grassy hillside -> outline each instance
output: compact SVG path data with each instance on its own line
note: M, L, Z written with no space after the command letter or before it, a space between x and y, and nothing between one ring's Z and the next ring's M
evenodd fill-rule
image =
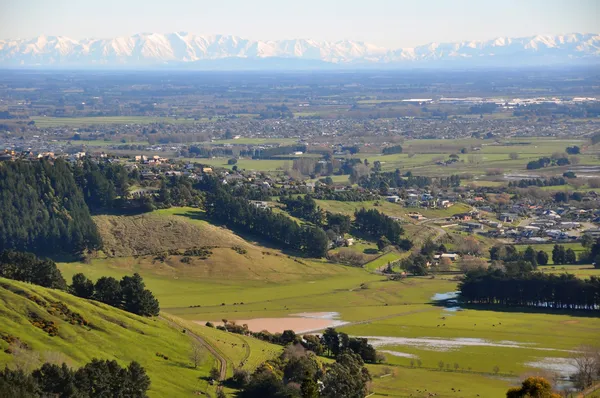
M95 302L78 298L63 292L28 284L0 278L0 336L0 365L21 366L30 370L47 361L60 363L65 362L73 367L79 367L94 358L117 360L122 366L135 359L145 368L151 380L149 395L153 397L170 397L189 396L198 391L214 393L214 388L203 379L216 364L215 358L206 350L203 354L202 364L194 370L189 359L191 339L180 331L169 326L162 320L144 318ZM14 344L9 344L16 337L26 349L17 349ZM85 321L86 325L77 324L77 319ZM163 354L168 360L156 355ZM46 325L46 330L41 329L42 325Z
M142 255L175 249L184 249L196 246L245 246L245 241L229 231L193 217L200 212L196 209L188 208L173 208L152 213L132 216L117 216L101 215L93 218L101 235L103 243L103 250L106 255L120 257L125 256Z

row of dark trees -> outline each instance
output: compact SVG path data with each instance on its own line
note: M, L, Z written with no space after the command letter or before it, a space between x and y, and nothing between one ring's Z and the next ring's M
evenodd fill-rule
M147 397L146 393L150 386L150 380L144 368L137 362L131 362L126 368L122 367L115 361L95 359L75 371L65 364L60 365L45 363L31 373L27 373L22 370L13 370L6 368L0 371L0 396L7 397L50 397L73 398L127 397L138 398Z
M243 198L234 196L219 186L207 193L205 204L206 214L211 218L228 225L265 238L286 248L302 252L309 256L322 257L326 255L329 243L326 233L320 227L301 226L296 222L283 214L275 213L268 209L260 209Z
M577 258L576 254L572 248L564 249L566 248L562 245L555 244L553 248L552 255L552 259L554 264L558 265L565 264L577 264Z
M129 312L143 316L158 316L160 309L159 303L150 290L146 289L142 278L137 272L132 276L125 276L119 281L111 277L102 277L97 280L95 284L82 273L79 273L73 276L71 285L69 289L72 294L87 299L92 299Z
M566 185L567 181L564 177L556 177L555 176L543 179L539 178L525 179L521 179L517 181L513 181L509 182L508 186L511 187L526 188L530 186L544 187L547 186L555 186Z
M600 311L600 278L580 279L570 274L557 275L534 272L512 275L501 270L486 270L480 269L468 272L460 284L461 300L470 304L480 304L525 307L538 307L554 309L585 310Z
M367 210L363 208L359 210L355 211L355 218L354 225L358 231L376 238L385 237L390 243L398 246L405 250L409 250L412 246L412 244L409 240L400 238L404 232L402 227L397 221L375 209Z

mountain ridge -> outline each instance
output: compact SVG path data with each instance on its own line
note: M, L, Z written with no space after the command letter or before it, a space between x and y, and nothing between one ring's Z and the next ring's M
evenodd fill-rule
M88 39L76 40L63 36L50 36L42 35L29 39L0 40L0 66L82 66L87 67L124 66L172 66L198 63L201 68L208 61L220 61L221 66L227 60L259 60L274 59L308 61L318 61L313 67L325 67L329 64L340 67L354 66L395 67L433 64L443 62L471 64L508 64L600 62L600 33L572 33L561 35L539 35L516 38L506 37L484 40L439 43L435 42L408 48L390 49L361 41L343 40L333 42L308 39L274 40L252 40L230 35L195 35L184 32L164 33L144 33L105 39Z

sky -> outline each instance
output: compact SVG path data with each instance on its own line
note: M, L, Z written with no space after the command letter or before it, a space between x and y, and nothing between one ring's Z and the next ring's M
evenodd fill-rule
M557 34L575 32L600 33L600 0L594 0L401 0L149 0L0 0L0 39L35 37L42 34L67 36L75 39L125 36L145 32L167 33L181 31L197 34L228 34L256 40L309 39L334 41L341 40L358 40L390 48L410 47L431 42L443 42L469 40L485 40L503 36L516 37L540 34Z

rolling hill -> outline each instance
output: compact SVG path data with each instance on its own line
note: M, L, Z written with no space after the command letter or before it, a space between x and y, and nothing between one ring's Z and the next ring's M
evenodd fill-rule
M214 388L203 379L216 364L216 359L207 351L203 352L201 366L194 370L189 359L192 339L180 330L169 326L166 322L156 318L143 318L97 302L81 299L66 293L16 281L0 278L0 316L2 320L0 327L0 365L18 366L27 370L37 368L44 362L66 363L76 369L94 358L116 360L123 366L131 361L137 361L145 368L151 380L149 395L155 397L190 396L197 391L214 393Z

